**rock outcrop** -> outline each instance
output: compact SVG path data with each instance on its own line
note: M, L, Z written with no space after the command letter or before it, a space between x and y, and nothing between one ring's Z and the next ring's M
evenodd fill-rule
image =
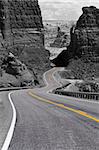
M1 68L2 73L1 71L0 84L0 86L3 87L11 87L9 86L13 87L11 86L15 87L18 86L16 87L20 86L18 87L23 86L34 86L35 82L34 84L34 77L27 68L25 64L21 62L17 59L15 57L12 53L10 53L3 59L2 63Z
M86 57L87 56L91 57L92 60L98 58L99 56L99 9L95 8L97 7L91 6L89 7L83 7L82 9L83 13L78 20L75 26L72 26L71 31L70 29L71 40L70 44L67 49L68 50L69 58L74 58L75 56L80 57L84 57L82 56ZM64 63L66 64L63 64L65 67L67 63ZM60 58L63 59L64 55ZM68 59L67 56L66 59ZM66 52L67 54L67 51ZM57 61L58 63L58 60Z
M82 9L83 13L78 20L75 27L73 26L71 29L71 42L69 48L69 50L73 53L73 57L75 55L80 56L88 54L97 55L99 52L98 53L99 45L99 9L95 8L97 7L89 6L91 7L83 7Z
M69 54L67 50L63 50L57 57L50 61L58 67L62 67L67 66L69 62L69 57L70 59Z
M66 33L61 31L61 30L59 26L57 30L57 35L53 43L50 44L50 47L54 47L61 48L66 47L67 43L67 41L66 43L68 35Z
M1 1L0 2L0 27L1 31L0 38L0 57L4 55L8 52L10 51L11 52L21 61L32 71L34 70L38 77L39 79L43 73L45 71L50 68L49 56L49 52L45 50L44 44L44 40L43 25L41 11L38 2L38 0L3 0ZM3 62L1 61L0 61L1 64Z

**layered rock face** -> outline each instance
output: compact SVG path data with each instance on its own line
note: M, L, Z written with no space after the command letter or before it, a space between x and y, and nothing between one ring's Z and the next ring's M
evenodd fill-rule
M38 0L4 0L0 1L0 27L1 31L0 40L0 54L5 53L10 51L11 52L15 54L19 60L23 61L32 72L34 68L34 70L40 77L40 75L49 68L49 55L48 51L45 50L44 46L44 42L43 25L40 7L39 8Z
M31 35L31 34L36 33L41 34L39 33L43 28L43 26L41 13L39 5L37 0L3 0L5 1L0 1L0 26L1 32L3 36L3 38L7 40L9 43L7 44L11 45L15 43L20 41L22 37L22 35L24 39L24 34L26 34L26 33ZM19 41L16 41L16 36L18 40L19 36L20 37ZM41 40L42 39L43 35L42 34ZM36 32L37 30L39 32ZM10 39L12 38L13 40ZM34 30L35 32L33 32ZM25 33L23 32L27 32ZM29 42L28 40L27 42Z
M91 59L97 58L97 57L99 54L99 9L95 8L97 7L92 6L88 7L83 7L82 9L83 13L78 20L75 26L72 26L71 31L70 29L71 40L70 44L67 49L66 54L67 52L68 50L69 58L72 58L76 56L80 57L89 55L89 56L93 58ZM64 55L61 54L61 60L63 59ZM66 66L67 65L67 61L65 64L62 65ZM66 60L68 59L67 57ZM58 63L58 60L57 61Z
M76 26L71 28L71 42L69 48L69 49L73 54L74 56L74 54L78 56L80 56L85 55L89 53L93 55L97 55L99 52L98 53L99 45L99 9L95 8L97 7L89 6L91 7L86 7L82 8L83 12L83 13L80 17L76 24Z
M9 3L8 7L9 11L10 23L12 29L15 28L35 28L39 29L43 28L42 19L40 7L39 8L38 1L36 0L14 0L16 1L12 0L11 2L11 0L7 3Z

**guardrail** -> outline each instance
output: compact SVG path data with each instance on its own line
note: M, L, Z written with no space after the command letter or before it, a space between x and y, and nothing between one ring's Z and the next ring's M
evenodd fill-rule
M26 89L30 89L34 87L29 86L31 87L13 87L5 88L1 88L0 91L8 91L19 90Z
M73 92L67 91L57 90L53 90L53 93L63 95L70 96L78 98L88 99L92 100L91 99L95 100L99 100L99 93L95 93L81 92Z

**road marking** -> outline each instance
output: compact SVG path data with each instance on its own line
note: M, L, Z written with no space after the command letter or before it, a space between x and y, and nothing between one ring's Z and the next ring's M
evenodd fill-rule
M52 104L65 109L73 112L83 116L92 120L94 120L94 121L99 123L99 119L96 118L90 115L83 111L77 110L70 107L64 106L63 104L59 104L55 102L48 100L39 96L38 96L31 92L28 92L30 96L31 95L34 99L35 98L43 102L47 103Z
M10 144L13 134L16 122L16 110L11 98L11 94L14 92L10 92L8 95L8 98L12 107L13 113L12 121L8 132L5 140L1 149L2 150L8 150Z

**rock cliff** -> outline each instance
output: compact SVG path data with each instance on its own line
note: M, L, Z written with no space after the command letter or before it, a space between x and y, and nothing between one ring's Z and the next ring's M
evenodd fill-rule
M83 7L82 9L83 13L78 20L76 24L76 26L71 28L71 42L69 48L69 49L73 54L74 55L80 56L85 55L89 53L93 55L97 55L99 52L98 53L99 45L99 9L95 8L97 7L89 6L91 7Z
M97 58L99 55L99 9L95 8L97 7L91 6L89 7L83 7L82 9L83 13L82 14L79 18L75 26L72 26L71 31L70 29L71 40L70 44L67 49L68 50L69 58L74 58L75 56L80 57L87 57L87 55L93 59ZM64 55L60 57L62 58L60 59L63 59ZM68 64L66 63L64 64L62 64L66 66ZM66 56L66 60L68 59ZM67 51L66 52L67 54ZM58 63L58 60L57 61Z
M43 25L41 11L38 2L38 0L4 0L0 1L0 27L1 31L0 38L0 58L10 51L11 52L20 60L33 72L40 78L44 71L46 71L50 66L49 59L49 55L48 51L45 50L44 44L44 40ZM2 63L2 60L0 60L0 63Z

